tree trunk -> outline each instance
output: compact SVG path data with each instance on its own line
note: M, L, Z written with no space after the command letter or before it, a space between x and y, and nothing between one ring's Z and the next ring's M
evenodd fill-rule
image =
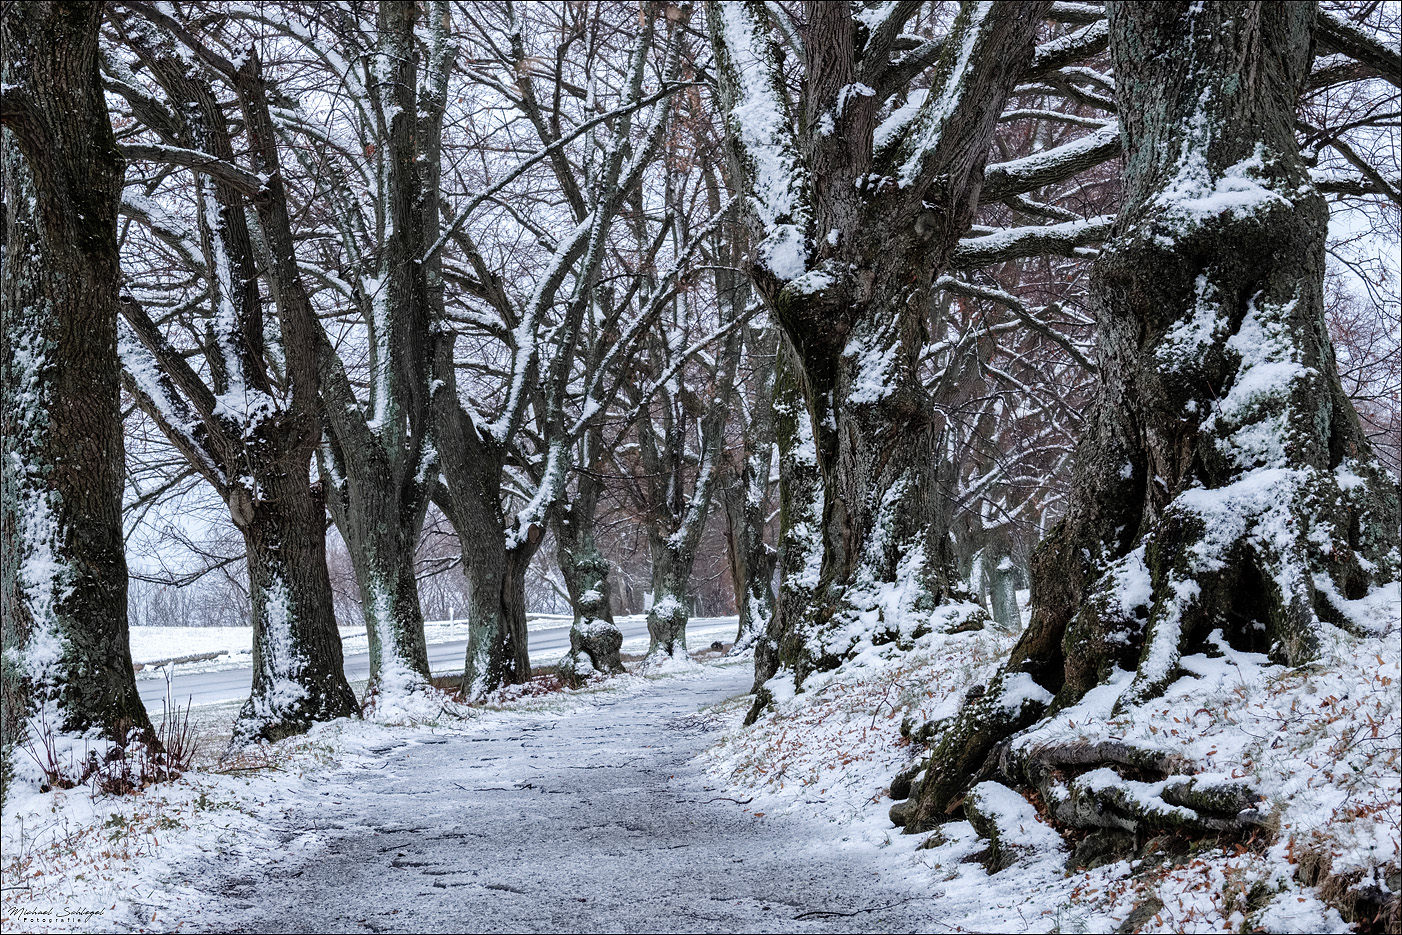
M839 661L860 643L889 642L915 635L936 605L962 593L952 559L941 464L946 430L924 385L920 365L935 277L948 267L956 244L973 220L998 115L1030 58L1033 38L1047 3L964 5L952 25L924 103L897 131L877 133L887 95L890 46L916 5L888 7L890 21L869 29L843 4L809 2L801 120L790 117L789 91L763 4L709 4L708 14L737 170L748 197L754 244L752 269L757 289L797 353L823 487L823 568L814 594L817 626L835 639L810 658Z
M756 643L756 677L753 690L757 698L746 720L751 724L772 700L772 692L763 686L783 669L791 671L797 686L821 660L822 650L809 640L814 634L815 611L814 594L818 584L822 558L821 528L824 498L821 475L802 389L802 371L786 338L781 338L777 350L773 409L776 442L779 450L780 526L777 561L780 578L778 599L764 638Z
M649 540L652 565L653 603L647 614L647 621L650 643L646 661L648 665L655 665L670 659L689 660L686 641L686 627L689 619L688 588L695 552L672 541L673 537L664 535L665 531L651 526Z
M1011 553L1002 542L1005 547L996 551L984 550L985 569L984 573L988 582L989 601L991 616L997 625L1008 632L1016 632L1021 629L1022 623L1016 595L1018 575Z
M1032 569L1035 601L1031 625L980 702L967 706L939 741L914 804L892 810L913 831L942 820L998 742L1050 712L1074 703L1118 668L1136 672L1119 709L1153 698L1178 674L1178 660L1220 628L1230 643L1296 666L1314 654L1324 623L1351 626L1347 602L1398 576L1398 506L1395 486L1372 456L1351 405L1341 389L1323 315L1322 290L1328 211L1296 149L1295 100L1308 74L1315 4L1111 3L1108 12L1126 162L1127 202L1092 276L1102 384L1080 449L1068 514L1035 553ZM1030 676L1043 691L1019 694L1019 704L1005 705L1004 689Z
M775 368L768 364L779 342L777 328L751 329L746 335L751 354L756 361L756 385L743 426L743 464L725 493L727 518L738 614L737 636L731 654L747 651L765 636L775 611L775 598L772 582L777 553L765 543L764 535L774 440L773 392Z
M395 484L383 459L374 457L383 450L361 451L362 462L355 470L355 482L333 483L328 493L333 516L347 546L358 587L370 654L370 692L409 691L429 683L430 674L414 558L425 509L415 502L403 503L401 487ZM338 472L322 459L322 476L339 480Z
M315 722L357 714L358 704L344 677L341 641L336 624L325 555L324 504L306 482L307 453L296 451L284 461L256 463L254 497L238 486L231 498L232 514L245 539L254 634L252 691L236 722L233 739L235 746L259 740L274 741L306 730Z
M0 745L9 750L32 710L54 704L52 728L78 733L94 730L113 742L124 744L134 730L153 743L153 731L136 689L127 628L127 579L122 522L124 455L119 397L117 209L124 169L109 121L98 71L99 3L44 3L8 6L0 25L3 140L3 190L6 201L0 366L3 370L3 564L0 587L4 624L3 721Z
M378 289L367 299L372 379L367 406L362 409L330 340L320 340L322 382L331 437L321 465L334 480L328 500L349 552L358 583L371 660L371 691L376 695L411 691L429 683L430 675L414 557L429 498L427 488L437 473L429 415L430 373L437 356L432 353L429 325L442 305L441 290L430 289L430 267L419 260L436 236L437 197L427 197L421 164L436 167L441 135L441 111L432 106L422 115L417 98L418 45L413 31L418 9L412 4L381 2L378 12L377 80L372 87L387 204L384 242L379 252ZM436 188L435 170L427 172Z
M558 561L574 614L570 636L570 650L560 665L562 677L576 685L593 674L619 674L625 671L620 656L623 635L613 621L609 600L608 561L599 550L595 537L595 515L602 485L590 472L579 472L575 497L556 512L554 527ZM589 446L595 450L602 445L601 431L589 432Z
M488 526L479 542L463 545L465 568L469 584L468 618L470 626L462 688L469 699L479 700L504 685L525 683L530 677L524 594L524 576L529 557L522 563L519 550L508 550L497 529ZM453 522L456 529L472 529Z
M132 297L124 294L122 312L132 331L121 347L128 389L195 470L220 492L245 540L254 633L254 688L235 725L234 744L276 739L307 729L313 721L357 714L359 706L345 679L324 552L325 510L323 495L308 482L310 465L322 431L318 341L324 337L298 269L286 192L262 68L257 54L248 54L234 72L222 71L237 92L251 161L263 180L255 191L197 166L195 197L208 298L203 351L209 374L201 373ZM175 120L156 123L166 143L203 150L232 169L235 158L231 127L222 103L201 71L154 39L143 24L129 31L127 42L167 93ZM267 322L258 281L264 275L277 309L276 341L266 341ZM257 262L249 206L255 208L264 263ZM160 103L139 99L132 106L161 112ZM199 46L193 34L181 40Z

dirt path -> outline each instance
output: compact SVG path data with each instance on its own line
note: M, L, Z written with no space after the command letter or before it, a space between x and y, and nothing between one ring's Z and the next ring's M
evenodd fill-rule
M755 817L709 788L694 758L720 724L697 711L747 689L751 671L741 666L706 669L701 677L662 679L642 694L610 699L570 713L521 717L512 730L431 736L384 751L382 767L338 770L288 808L280 826L288 849L281 861L202 870L200 885L211 897L200 925L208 930L281 932L478 931L901 931L939 929L936 900L883 877L868 855L844 849L838 828L790 817Z

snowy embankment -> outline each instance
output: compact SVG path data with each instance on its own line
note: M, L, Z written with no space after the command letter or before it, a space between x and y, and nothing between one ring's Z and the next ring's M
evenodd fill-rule
M992 814L1004 838L1004 870L988 872L988 841L966 820L951 821L932 834L903 836L889 821L889 782L921 753L900 736L902 719L920 723L953 715L971 688L985 684L1016 638L988 630L920 638L914 651L874 647L838 670L810 678L804 693L782 700L752 728L734 727L707 755L711 775L757 811L820 813L852 837L887 853L892 866L925 876L944 902L950 921L976 931L1115 931L1172 932L1224 931L1325 932L1351 930L1339 912L1396 901L1399 890L1402 742L1398 587L1394 584L1355 605L1372 636L1359 638L1329 626L1319 661L1293 670L1227 647L1181 660L1184 674L1163 696L1111 717L1114 701L1129 679L1095 690L1081 703L1013 741L1036 745L1112 740L1174 756L1184 773L1248 780L1264 797L1269 820L1253 835L1226 845L1204 840L1175 857L1106 863L1091 870L1068 871L1071 849L1038 815L1034 804L997 783L985 782L973 790L983 814ZM1152 785L1115 778L1131 792L1153 793Z

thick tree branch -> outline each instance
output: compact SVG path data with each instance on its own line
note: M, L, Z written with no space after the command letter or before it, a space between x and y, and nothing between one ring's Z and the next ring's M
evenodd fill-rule
M1377 71L1379 75L1396 87L1402 87L1402 55L1395 47L1390 47L1357 26L1331 13L1321 10L1318 14L1315 27L1316 39L1324 49L1344 54Z
M959 268L974 268L1021 258L1048 255L1075 256L1078 248L1101 242L1109 235L1114 221L1113 216L1100 216L1086 220L1039 227L1013 228L984 236L962 240L954 251L953 264Z

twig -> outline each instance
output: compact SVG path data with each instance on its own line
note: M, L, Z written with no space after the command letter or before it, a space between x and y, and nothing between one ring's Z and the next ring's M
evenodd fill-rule
M898 907L917 899L926 899L937 898L933 896L913 896L887 905L867 907L851 911L827 910L814 910L801 913L795 916L795 920L818 917L850 917L869 912L877 912Z

